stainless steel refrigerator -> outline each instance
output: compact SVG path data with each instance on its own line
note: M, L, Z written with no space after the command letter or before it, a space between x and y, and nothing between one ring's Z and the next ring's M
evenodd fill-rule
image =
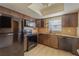
M5 16L0 16L0 48L6 47L12 45L13 41L13 34L11 22L11 17Z

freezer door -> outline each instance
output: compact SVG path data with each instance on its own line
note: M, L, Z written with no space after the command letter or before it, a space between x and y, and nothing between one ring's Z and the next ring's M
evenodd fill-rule
M9 34L0 34L0 48L2 48L10 46L13 44L13 34L11 33L7 33Z

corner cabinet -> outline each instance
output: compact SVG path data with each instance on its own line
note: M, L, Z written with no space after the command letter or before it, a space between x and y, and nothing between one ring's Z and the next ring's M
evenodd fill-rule
M78 25L78 13L76 12L77 13L72 13L63 15L62 18L62 26L65 27L77 27Z
M53 48L58 48L58 41L57 36L53 35L55 36L48 34L39 34L39 37L38 42L42 44L46 45Z
M48 45L48 41L49 35L47 34L39 34L39 37L38 42L45 45Z

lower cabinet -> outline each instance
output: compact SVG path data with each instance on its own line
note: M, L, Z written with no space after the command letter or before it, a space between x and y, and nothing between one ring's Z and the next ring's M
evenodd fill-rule
M45 45L48 45L48 40L49 36L46 34L40 34L39 37L38 42Z
M53 35L49 35L51 36L47 39L49 40L48 42L49 44L47 45L53 48L58 48L58 41L57 36Z
M46 45L53 48L57 48L63 50L71 52L76 55L78 55L77 50L78 48L79 50L79 39L78 38L74 38L65 36L60 36L47 34L40 34L39 37L38 42L42 44Z
M53 36L48 34L41 34L40 33L38 42L42 44L46 45L53 48L58 48L58 41L57 36Z

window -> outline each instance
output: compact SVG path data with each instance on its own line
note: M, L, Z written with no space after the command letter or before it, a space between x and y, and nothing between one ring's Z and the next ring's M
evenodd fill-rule
M61 32L62 30L62 21L61 17L55 17L50 19L49 20L49 24L48 22L49 26L49 31L56 32Z

